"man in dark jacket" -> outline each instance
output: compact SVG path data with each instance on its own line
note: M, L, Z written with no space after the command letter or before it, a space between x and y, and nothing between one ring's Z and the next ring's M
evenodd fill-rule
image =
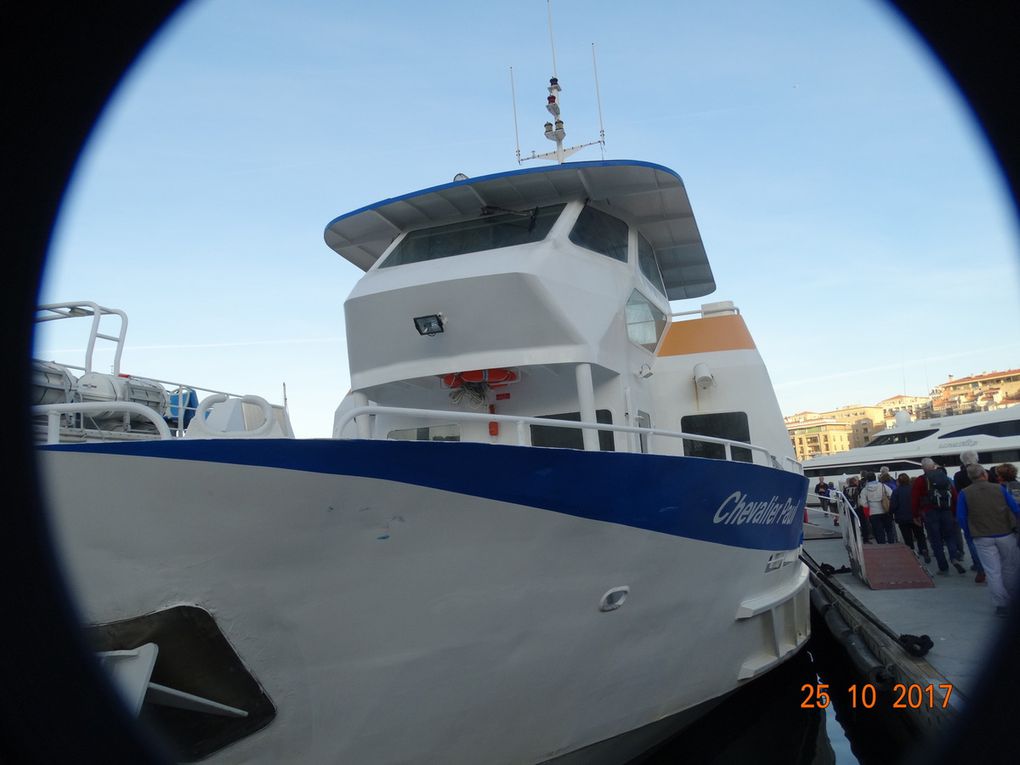
M1011 598L1016 598L1020 589L1020 555L1015 534L1020 516L1020 509L1010 493L999 485L990 483L987 479L987 473L980 465L972 464L966 470L972 482L960 495L957 506L958 520L968 540L973 540L985 570L989 591L995 605L997 615L1006 617L1008 604Z
M936 559L939 575L948 575L949 565L942 547L944 543L948 548L950 561L960 574L967 573L959 561L963 556L957 542L958 529L953 510L956 503L956 489L944 472L940 472L933 459L925 457L921 462L923 474L915 479L912 485L912 509L913 517L922 519L934 555Z
M818 482L814 488L814 492L819 498L822 512L829 514L832 502L828 498L831 492L829 485L825 482L824 477L819 476ZM834 519L835 524L838 525L838 515Z

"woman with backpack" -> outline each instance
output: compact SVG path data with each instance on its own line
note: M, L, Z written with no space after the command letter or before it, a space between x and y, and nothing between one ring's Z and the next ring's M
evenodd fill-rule
M890 510L899 529L904 543L913 550L916 541L917 553L923 557L926 564L931 562L926 542L923 525L920 519L913 516L912 507L911 480L905 472L898 475L896 488L892 493L890 504Z

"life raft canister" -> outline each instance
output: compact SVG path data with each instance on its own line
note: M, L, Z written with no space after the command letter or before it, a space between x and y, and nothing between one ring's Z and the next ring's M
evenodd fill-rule
M441 376L442 381L445 386L451 388L459 388L465 383L485 383L494 388L503 387L518 380L518 375L514 370L503 368L492 368L494 369L466 371L459 373L449 373Z

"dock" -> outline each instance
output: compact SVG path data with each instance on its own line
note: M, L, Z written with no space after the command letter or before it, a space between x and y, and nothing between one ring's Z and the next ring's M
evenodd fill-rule
M900 696L915 725L922 731L941 730L953 726L977 688L984 662L1007 620L997 617L986 585L976 583L969 552L965 554L963 575L951 568L948 576L938 576L934 559L927 565L917 559L920 577L931 580L931 584L906 583L903 587L873 589L858 577L840 527L834 527L832 517L809 509L803 548L805 561L812 570L813 608L826 611L829 603L838 613L825 620L833 633L842 631L844 645L859 668L886 694L896 686L918 686L909 699L899 687L890 695ZM911 641L911 636L929 636L932 646L915 649L913 654L903 646Z

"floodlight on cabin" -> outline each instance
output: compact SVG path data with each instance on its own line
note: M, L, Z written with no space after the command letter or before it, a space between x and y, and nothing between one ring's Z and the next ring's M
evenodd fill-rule
M416 329L421 336L433 336L444 332L444 323L442 314L432 314L418 317L414 317L413 321Z

